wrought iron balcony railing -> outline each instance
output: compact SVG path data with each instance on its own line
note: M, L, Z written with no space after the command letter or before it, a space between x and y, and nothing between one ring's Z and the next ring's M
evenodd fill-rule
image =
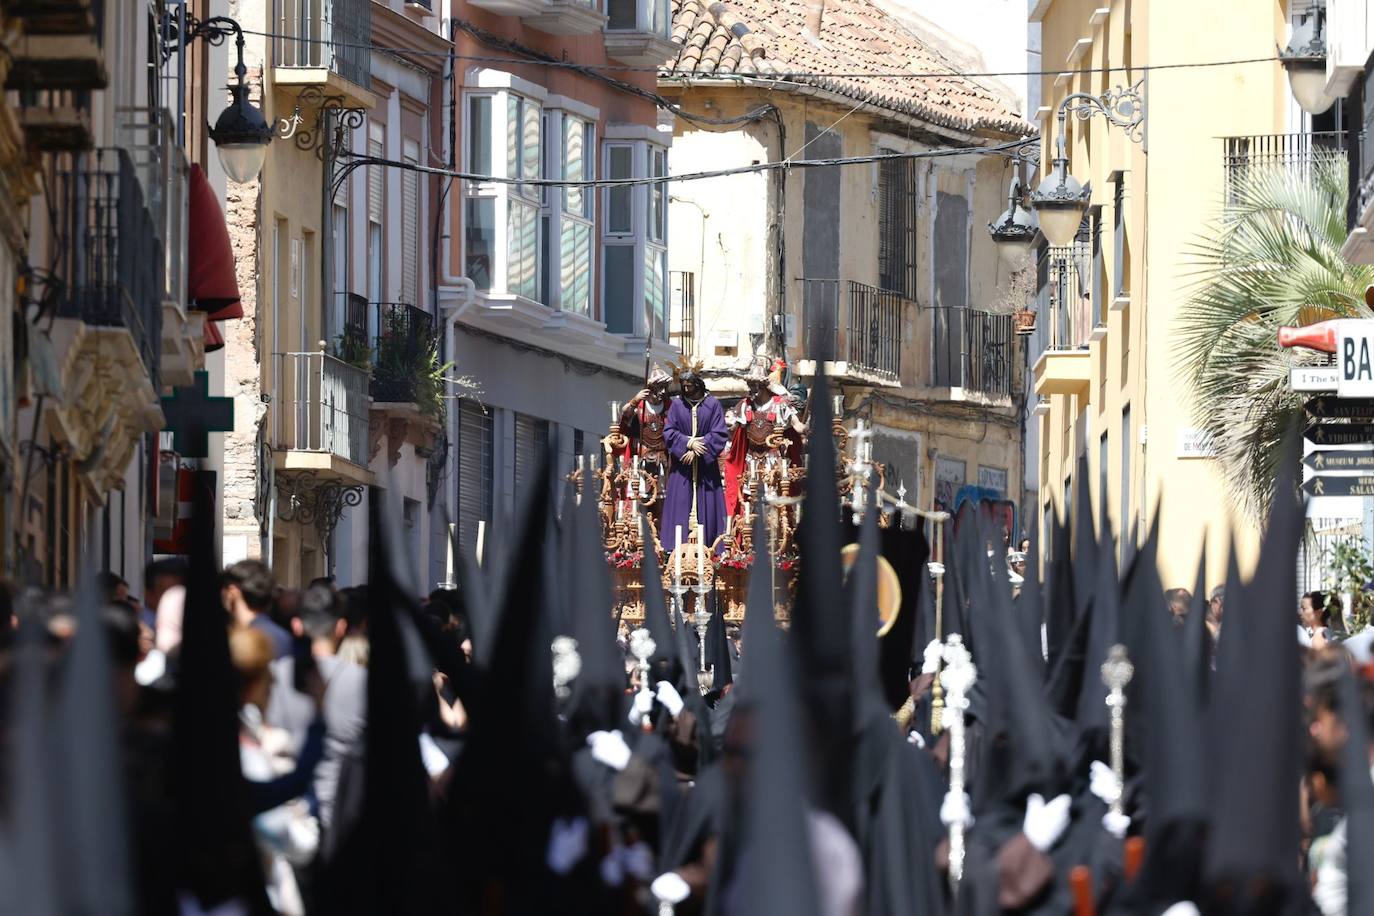
M803 321L806 329L805 346L807 358L825 361L845 361L851 371L894 383L900 380L901 364L902 320L907 303L899 294L855 281L824 279L803 279Z
M433 316L425 311L405 303L370 303L372 314L372 350L374 362L371 385L372 396L377 402L409 403L417 400L416 393L422 376L433 371L432 358L435 354L436 332Z
M164 293L164 256L159 232L145 200L133 161L126 150L104 148L74 157L72 169L56 173L60 247L53 272L63 285L56 309L59 317L77 319L91 327L117 327L126 329L133 339L154 386L158 389L161 337L161 300Z
M1225 181L1225 199L1228 204L1234 203L1244 182L1267 171L1283 169L1301 176L1310 175L1312 167L1323 157L1345 157L1346 137L1341 131L1304 133L1223 137Z
M276 20L275 65L285 68L329 69L363 89L370 86L371 20L371 0L276 0Z
M321 351L277 354L277 388L275 400L277 447L281 449L329 453L364 468L369 463L368 446L369 403L367 371Z
M993 313L976 309L943 307L931 309L933 357L931 364L931 387L960 388L995 396L1011 394L1013 344L1014 340L1011 315Z
M1045 349L1050 350L1075 350L1088 348L1093 328L1102 324L1102 303L1093 301L1093 249L1091 240L1081 238L1070 246L1046 248L1037 261L1037 308L1044 331Z

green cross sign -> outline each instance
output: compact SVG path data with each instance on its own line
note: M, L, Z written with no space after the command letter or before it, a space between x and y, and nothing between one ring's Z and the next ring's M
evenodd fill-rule
M208 458L208 434L212 431L226 432L234 430L234 414L233 399L226 397L210 397L208 390L208 372L197 371L192 386L174 388L172 396L161 398L162 408L167 423L163 430L173 432L173 450L187 458Z

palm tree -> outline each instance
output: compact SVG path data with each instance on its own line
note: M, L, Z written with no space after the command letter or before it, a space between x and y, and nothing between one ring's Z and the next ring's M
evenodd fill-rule
M1323 355L1305 350L1286 350L1277 346L1277 328L1342 317L1372 317L1364 301L1365 290L1374 282L1374 266L1350 264L1339 252L1346 236L1345 213L1348 168L1343 154L1318 151L1314 160L1301 165L1253 166L1240 173L1230 187L1230 198L1209 232L1192 245L1189 300L1177 326L1177 357L1191 386L1196 421L1215 449L1229 494L1237 506L1258 520L1266 516L1276 479L1281 442L1303 418L1303 397L1289 388L1290 367L1323 363Z

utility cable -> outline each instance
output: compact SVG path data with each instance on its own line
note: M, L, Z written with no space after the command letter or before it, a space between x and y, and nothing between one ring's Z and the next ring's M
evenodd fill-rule
M1280 62L1278 55L1259 57L1159 64L1139 64L1071 69L1012 70L994 71L962 71L951 69L932 71L864 71L842 72L785 71L761 73L705 73L697 71L679 71L672 68L615 64L585 64L548 55L539 59L457 54L423 48L347 42L323 38L313 38L244 28L243 34L290 41L295 43L328 45L337 48L362 49L416 56L431 56L481 63L517 65L522 64L581 70L652 74L664 79L726 79L776 81L811 78L957 79L1012 77L1034 77L1112 73L1142 73L1159 70L1197 69Z

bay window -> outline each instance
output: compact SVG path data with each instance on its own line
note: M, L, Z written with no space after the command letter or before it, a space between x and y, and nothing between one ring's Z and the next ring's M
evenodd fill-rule
M549 187L545 197L545 261L544 302L552 308L593 318L594 192L588 187ZM547 159L545 174L571 181L587 181L595 178L593 110L585 110L586 117L561 108L549 107L545 116ZM578 105L570 100L555 98L549 100L549 105Z
M480 290L496 295L515 296L534 301L540 298L541 262L541 187L535 184L475 181L467 183L464 210L464 257L466 274ZM466 97L464 165L469 172L499 178L534 180L542 178L544 141L542 89L510 75L481 69L469 77L480 88Z
M602 237L603 299L608 332L668 340L667 204L669 191L666 182L657 183L606 187L604 191L604 219ZM649 139L652 130L613 125L603 146L604 178L609 179L667 178L667 149Z

